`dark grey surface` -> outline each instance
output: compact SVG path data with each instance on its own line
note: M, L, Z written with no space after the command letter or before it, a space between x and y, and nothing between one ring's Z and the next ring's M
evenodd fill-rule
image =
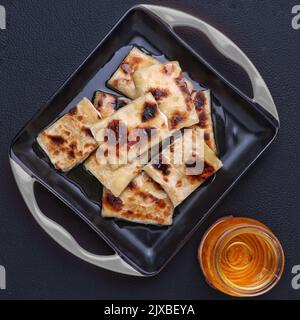
M286 255L286 268L282 281L262 299L300 299L300 292L291 288L291 267L300 263L299 165L298 154L300 150L299 125L300 115L298 102L300 63L299 58L300 32L291 28L291 9L295 1L269 1L199 1L150 1L152 3L169 5L195 14L223 31L244 50L261 72L271 91L278 108L281 122L281 130L278 138L267 152L238 184L194 236L165 269L157 277L144 279L128 277L108 272L89 265L70 255L52 241L33 220L18 192L9 167L7 153L10 142L17 132L52 95L105 35L124 12L138 1L60 0L21 0L11 1L0 0L0 4L6 6L8 17L8 29L0 32L0 108L1 115L0 138L0 166L3 170L0 194L0 264L7 268L7 291L0 291L0 299L23 298L146 299L222 299L227 297L211 289L205 282L196 261L197 246L205 229L219 217L230 214L254 217L269 225L282 242ZM39 188L37 192L42 209L62 223L69 226L72 232L82 234L79 240L84 246L98 253L110 253L109 249L70 211L51 195ZM181 32L191 44L221 72L246 92L250 91L246 77L241 75L241 71L214 54L205 40L189 30Z

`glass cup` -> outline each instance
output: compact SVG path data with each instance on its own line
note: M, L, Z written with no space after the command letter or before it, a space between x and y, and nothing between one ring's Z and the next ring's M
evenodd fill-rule
M213 287L226 294L239 297L248 297L260 295L268 291L277 284L283 272L284 266L284 252L278 240L269 228L254 219L228 216L219 220L210 227L202 238L198 252L198 257L201 268L208 283Z

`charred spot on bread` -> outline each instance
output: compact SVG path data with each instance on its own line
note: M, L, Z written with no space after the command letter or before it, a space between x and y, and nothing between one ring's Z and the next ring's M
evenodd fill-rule
M117 87L120 81L121 80L117 78L112 81L112 85L113 87Z
M169 146L170 152L170 153L174 153L175 147L173 143Z
M96 109L100 114L100 118L105 118L109 116L114 113L118 106L117 105L117 98L115 95L111 94L101 91L96 91L94 95L93 102L93 104Z
M63 145L66 141L62 136L58 135L48 135L48 137L53 145L58 146L59 146Z
M177 188L182 187L183 183L181 180L178 180L176 183L176 187L179 187Z
M204 167L201 173L200 174L192 175L187 175L187 177L191 183L196 183L200 181L203 181L207 179L215 173L215 168L208 164L209 163L204 162Z
M163 161L162 157L159 157L159 158L157 163L153 163L152 166L155 169L161 172L164 176L168 176L170 173L170 165L168 164L164 164Z
M128 186L128 187L130 190L134 190L136 187L136 183L135 185L134 181L131 181Z
M200 127L205 128L207 124L207 117L205 111L202 109L199 115L199 125Z
M170 119L171 128L173 129L177 127L179 123L185 119L185 116L182 114L178 112L177 112L173 114Z
M122 63L120 66L121 70L126 74L129 75L135 72L135 71L137 67L141 62L143 60L139 57L134 55L130 56L128 56Z
M95 95L93 102L96 109L101 109L101 108L103 105L103 99L105 98L104 94L102 95L101 96L100 92L96 92Z
M180 76L175 79L175 82L178 87L182 93L184 97L185 102L188 110L192 110L193 106L193 104L190 92L187 84L183 76L182 71L180 75Z
M186 82L182 74L179 77L175 78L176 85L178 86L182 93L184 93L186 95L190 96L190 93Z
M121 108L129 104L130 102L130 100L128 99L123 98L119 98L118 100L117 98L117 109Z
M86 136L89 137L93 137L93 135L90 129L90 128L85 127L81 127L83 128L81 129Z
M71 149L72 150L76 149L77 147L77 142L76 141L72 141L69 146Z
M128 57L127 58L125 62L126 63L130 64L133 69L135 70L137 65L141 63L143 59L140 57L136 55L132 55Z
M73 107L71 110L70 108L69 114L73 116L77 114L77 106Z
M120 66L124 73L128 74L132 74L134 71L134 70L130 64L126 63L122 63L121 66Z
M117 211L120 211L122 209L123 205L123 204L122 200L118 197L114 196L111 192L108 192L105 199L104 200L111 208Z
M96 143L88 142L89 143L85 143L84 146L86 148L91 148L92 149L96 147L98 145Z
M160 88L156 87L158 88L151 88L147 91L152 94L156 101L159 101L163 99L164 98L168 97L170 93L168 89L164 88Z
M67 136L70 136L71 134L71 132L67 130L63 130L63 134Z
M144 202L150 201L150 202L154 203L160 208L165 208L166 206L166 205L165 201L159 198L148 192L140 191L138 191L136 195L143 199Z
M108 123L107 128L108 129L112 130L116 135L117 137L119 136L119 132L120 126L121 121L116 119L114 119Z
M159 191L163 191L163 189L159 183L158 183L154 180L147 174L144 175L146 175L146 179L145 177L146 181L147 181L151 182L153 186L155 189L155 190Z
M193 101L196 109L198 110L202 110L206 104L206 99L205 95L202 91L198 91L195 96Z
M69 152L68 150L68 157L70 160L75 159L75 154L74 150L70 150Z
M207 163L205 161L204 166L204 168L202 174L201 174L204 180L205 179L206 179L215 173L215 171L214 167L213 167Z
M144 122L148 121L152 119L157 115L158 111L157 105L154 103L149 102L145 102L143 109L142 118L142 122Z
M164 202L162 199L158 199L157 197L157 202L156 202L159 208L164 209L166 206L165 200Z
M170 64L165 64L162 68L162 72L165 74L170 75L172 74L174 69L173 64L172 64L168 63Z
M127 134L126 125L122 121L115 119L111 120L107 126L107 129L112 130L110 131L114 132L115 138L117 143L122 143L126 142L127 138Z

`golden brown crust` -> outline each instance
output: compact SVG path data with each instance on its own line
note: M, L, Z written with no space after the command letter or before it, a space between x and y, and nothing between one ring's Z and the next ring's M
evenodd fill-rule
M162 153L152 160L143 169L146 173L158 183L159 183L169 196L175 208L186 198L203 183L206 179L212 175L222 167L222 162L217 158L215 154L203 141L203 131L198 127L194 127L193 130L185 131L183 136L174 141L170 146L164 149ZM176 157L179 155L183 155L183 148L187 159L183 158L183 159ZM202 139L202 145L194 146L194 143L200 141L199 139ZM184 160L184 162L176 162L175 159Z
M159 63L157 60L146 54L136 47L135 46L125 58L119 67L108 82L108 84L129 98L134 99L138 97L136 94L135 85L132 77L135 72L140 69L150 66L154 64Z
M46 153L55 167L61 171L68 171L85 160L98 146L90 131L90 127L99 120L99 115L93 106L87 99L83 99L78 105L48 128L39 134L37 140L39 144Z
M204 130L204 138L207 145L216 153L217 153L217 151L214 133L213 126L211 111L211 100L210 91L208 90L205 90L201 91L194 91L192 94L193 103L194 103L199 119L199 123L194 126L198 127Z
M158 144L162 137L166 136L168 130L166 118L159 109L155 100L152 95L149 92L148 94L132 101L131 103L115 112L115 113L99 122L99 123L92 127L92 132L99 145L107 144L108 148L117 148L117 153L121 162L124 158L130 162L131 162L149 149L151 145L153 146Z
M167 195L162 188L145 173L141 173L138 177L135 178L119 197L116 197L108 190L104 188L102 200L102 216L107 217L113 217L127 220L139 223L151 224L168 225L172 224L173 207L171 202Z
M140 96L147 93L151 93L154 97L158 104L158 106L168 119L169 131L176 130L196 124L198 121L198 117L192 101L190 90L186 81L183 76L181 69L178 62L167 62L163 64L156 64L149 67L138 70L133 75L133 79L135 84L137 95Z
M115 196L119 196L128 185L141 171L144 164L138 159L130 163L120 166L116 166L116 167L105 162L105 160L98 156L97 158L97 152L99 155L99 151L105 147L100 146L98 151L94 153L86 160L84 164L85 168L99 180L101 184L110 190Z
M117 97L116 95L110 94L106 92L100 91L96 91L94 95L93 104L101 116L102 120L103 119L113 114L118 108L123 107L130 103L131 101L132 100L121 97Z

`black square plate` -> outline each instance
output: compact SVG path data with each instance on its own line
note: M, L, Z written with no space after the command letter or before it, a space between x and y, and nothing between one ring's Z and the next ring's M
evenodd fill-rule
M241 176L274 139L278 129L278 123L259 106L243 95L219 75L169 28L155 16L141 7L135 7L128 12L51 100L21 131L14 140L9 155L41 183L69 206L133 267L145 275L153 275L159 272L171 258L183 245L204 219ZM162 55L171 60L178 60L183 70L187 72L193 80L212 90L212 109L219 154L224 166L216 175L190 196L176 209L173 225L168 227L145 226L115 219L105 219L100 216L102 187L98 181L84 170L82 165L65 174L55 170L37 144L36 139L39 132L75 105L84 97L91 99L95 90L111 91L106 87L106 82L133 45L139 45L158 57Z

